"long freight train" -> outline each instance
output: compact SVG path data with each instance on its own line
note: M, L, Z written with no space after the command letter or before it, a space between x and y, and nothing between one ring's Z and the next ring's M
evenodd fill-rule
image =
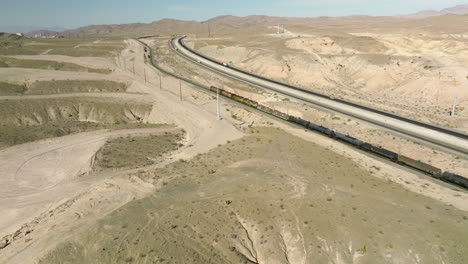
M212 86L211 85L210 90L221 95L229 98L281 119L301 126L305 128L325 135L351 145L368 152L378 155L391 161L417 170L432 176L437 179L460 186L464 188L468 188L468 179L458 175L448 172L443 172L442 170L431 165L399 154L378 146L373 145L355 138L316 124L310 122L301 118L289 115L259 104L258 102L249 99L229 92L223 89Z
M428 174L437 179L468 189L468 179L456 174L448 172L442 172L442 170L433 166L420 161L418 161L383 148L365 142L355 138L329 129L300 118L286 114L262 105L257 102L241 96L229 92L223 89L212 86L208 89L223 96L224 96L268 114L288 122L294 123L303 127L309 130L317 132L351 145L368 152L378 155L391 161ZM180 78L158 67L153 62L150 48L140 41L147 49L145 53L148 57L148 61L155 67L167 74L172 75L177 78ZM196 84L200 87L203 86ZM193 83L187 80L189 83Z

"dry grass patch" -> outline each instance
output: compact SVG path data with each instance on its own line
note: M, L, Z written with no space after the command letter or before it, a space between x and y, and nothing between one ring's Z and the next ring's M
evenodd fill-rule
M73 97L71 98L30 99L20 100L4 100L0 101L0 125L6 125L27 126L38 125L53 121L60 121L64 120L77 121L87 121L113 124L118 124L134 122L141 122L148 115L152 108L151 104L139 103L122 100L103 98L79 97Z
M56 80L52 81L39 81L35 82L31 85L26 93L29 94L50 94L73 93L85 93L108 92L125 92L128 88L130 84L106 80Z
M36 81L31 84L24 84L22 85L0 82L0 96L15 95L37 95L56 94L79 93L95 93L106 92L111 93L126 92L129 86L129 83L124 83L106 80L53 80L51 81Z
M122 38L107 38L103 39L93 38L72 38L50 39L34 39L22 37L7 36L1 35L0 38L0 55L38 55L44 53L58 55L64 55L78 57L112 57L125 48L125 45Z
M99 129L112 128L137 128L154 127L154 125L149 125L143 124L145 117L150 113L152 106L148 104L116 100L110 101L106 98L74 97L72 98L8 100L0 100L0 148L41 139L67 135L74 133Z
M71 63L60 62L44 60L39 60L19 59L8 57L0 57L0 68L29 68L36 69L53 70L62 71L85 72L105 74L109 74L113 71L110 69L100 69L90 68Z
M131 137L130 136L113 139L107 142L104 146L97 154L97 160L96 167L100 169L117 169L122 168L147 166L155 163L156 160L160 159L163 154L176 150L181 146L179 142L183 136L183 132L175 133L171 133L167 132L162 135L155 135Z
M93 131L103 129L129 129L152 128L161 126L156 124L132 123L118 124L100 123L81 121L73 121L68 120L64 121L47 122L43 124L31 126L4 126L0 125L0 149L16 145L43 139L59 137L84 132Z
M2 82L0 82L0 96L11 95L19 95L24 94L27 90L26 86L24 85L20 85Z

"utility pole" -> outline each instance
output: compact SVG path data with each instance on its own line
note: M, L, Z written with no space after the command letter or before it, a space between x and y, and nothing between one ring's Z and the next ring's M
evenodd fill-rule
M457 102L458 104L458 93L454 98L454 102L452 107L451 116L452 118L455 117L456 107ZM457 77L453 76L454 86L456 90L457 83L456 78Z
M277 33L278 34L284 33L285 32L284 25L285 24L278 24Z
M208 23L208 37L212 37L211 36L210 24L208 21L207 25Z
M180 101L182 101L182 81L183 80L179 79L180 94Z
M454 102L452 107L451 116L452 118L455 117L456 107L457 102L458 104L458 95L456 95L454 99Z
M161 73L158 73L159 77L159 82L160 90L162 90L162 78Z
M220 106L219 95L219 88L217 88L217 120L221 120Z

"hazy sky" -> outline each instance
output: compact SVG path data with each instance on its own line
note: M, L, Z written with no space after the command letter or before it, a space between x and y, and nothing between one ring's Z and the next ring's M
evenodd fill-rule
M0 9L2 10L0 18L0 31L10 28L20 26L73 28L93 24L117 24L137 22L149 22L165 18L172 18L188 20L205 20L220 15L228 14L241 16L257 14L280 16L298 16L302 17L321 16L342 16L355 14L382 15L407 14L426 9L434 9L438 10L460 4L468 3L468 0L268 0L231 0L227 1L189 0L0 0Z

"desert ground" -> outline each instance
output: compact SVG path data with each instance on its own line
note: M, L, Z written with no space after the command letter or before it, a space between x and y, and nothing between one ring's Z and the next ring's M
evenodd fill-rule
M31 39L1 34L0 52L0 205L0 263L412 263L463 263L467 256L468 192L389 162L328 138L282 122L223 99L221 105L223 120L216 120L216 101L214 96L157 70L145 62L143 47L137 40L120 37L100 37L49 39ZM208 37L197 34L189 35L188 44L203 53L247 70L309 89L462 131L468 130L465 108L468 101L466 36L412 35L391 32L325 32L302 26L290 27L282 34L275 34L275 27L253 26L235 37L221 34ZM167 71L205 85L216 85L289 113L463 175L468 175L468 163L466 158L355 119L308 106L291 99L246 85L196 66L175 54L168 46L171 33L143 40L154 50L154 62ZM456 118L449 118L447 112L457 91L460 98Z

